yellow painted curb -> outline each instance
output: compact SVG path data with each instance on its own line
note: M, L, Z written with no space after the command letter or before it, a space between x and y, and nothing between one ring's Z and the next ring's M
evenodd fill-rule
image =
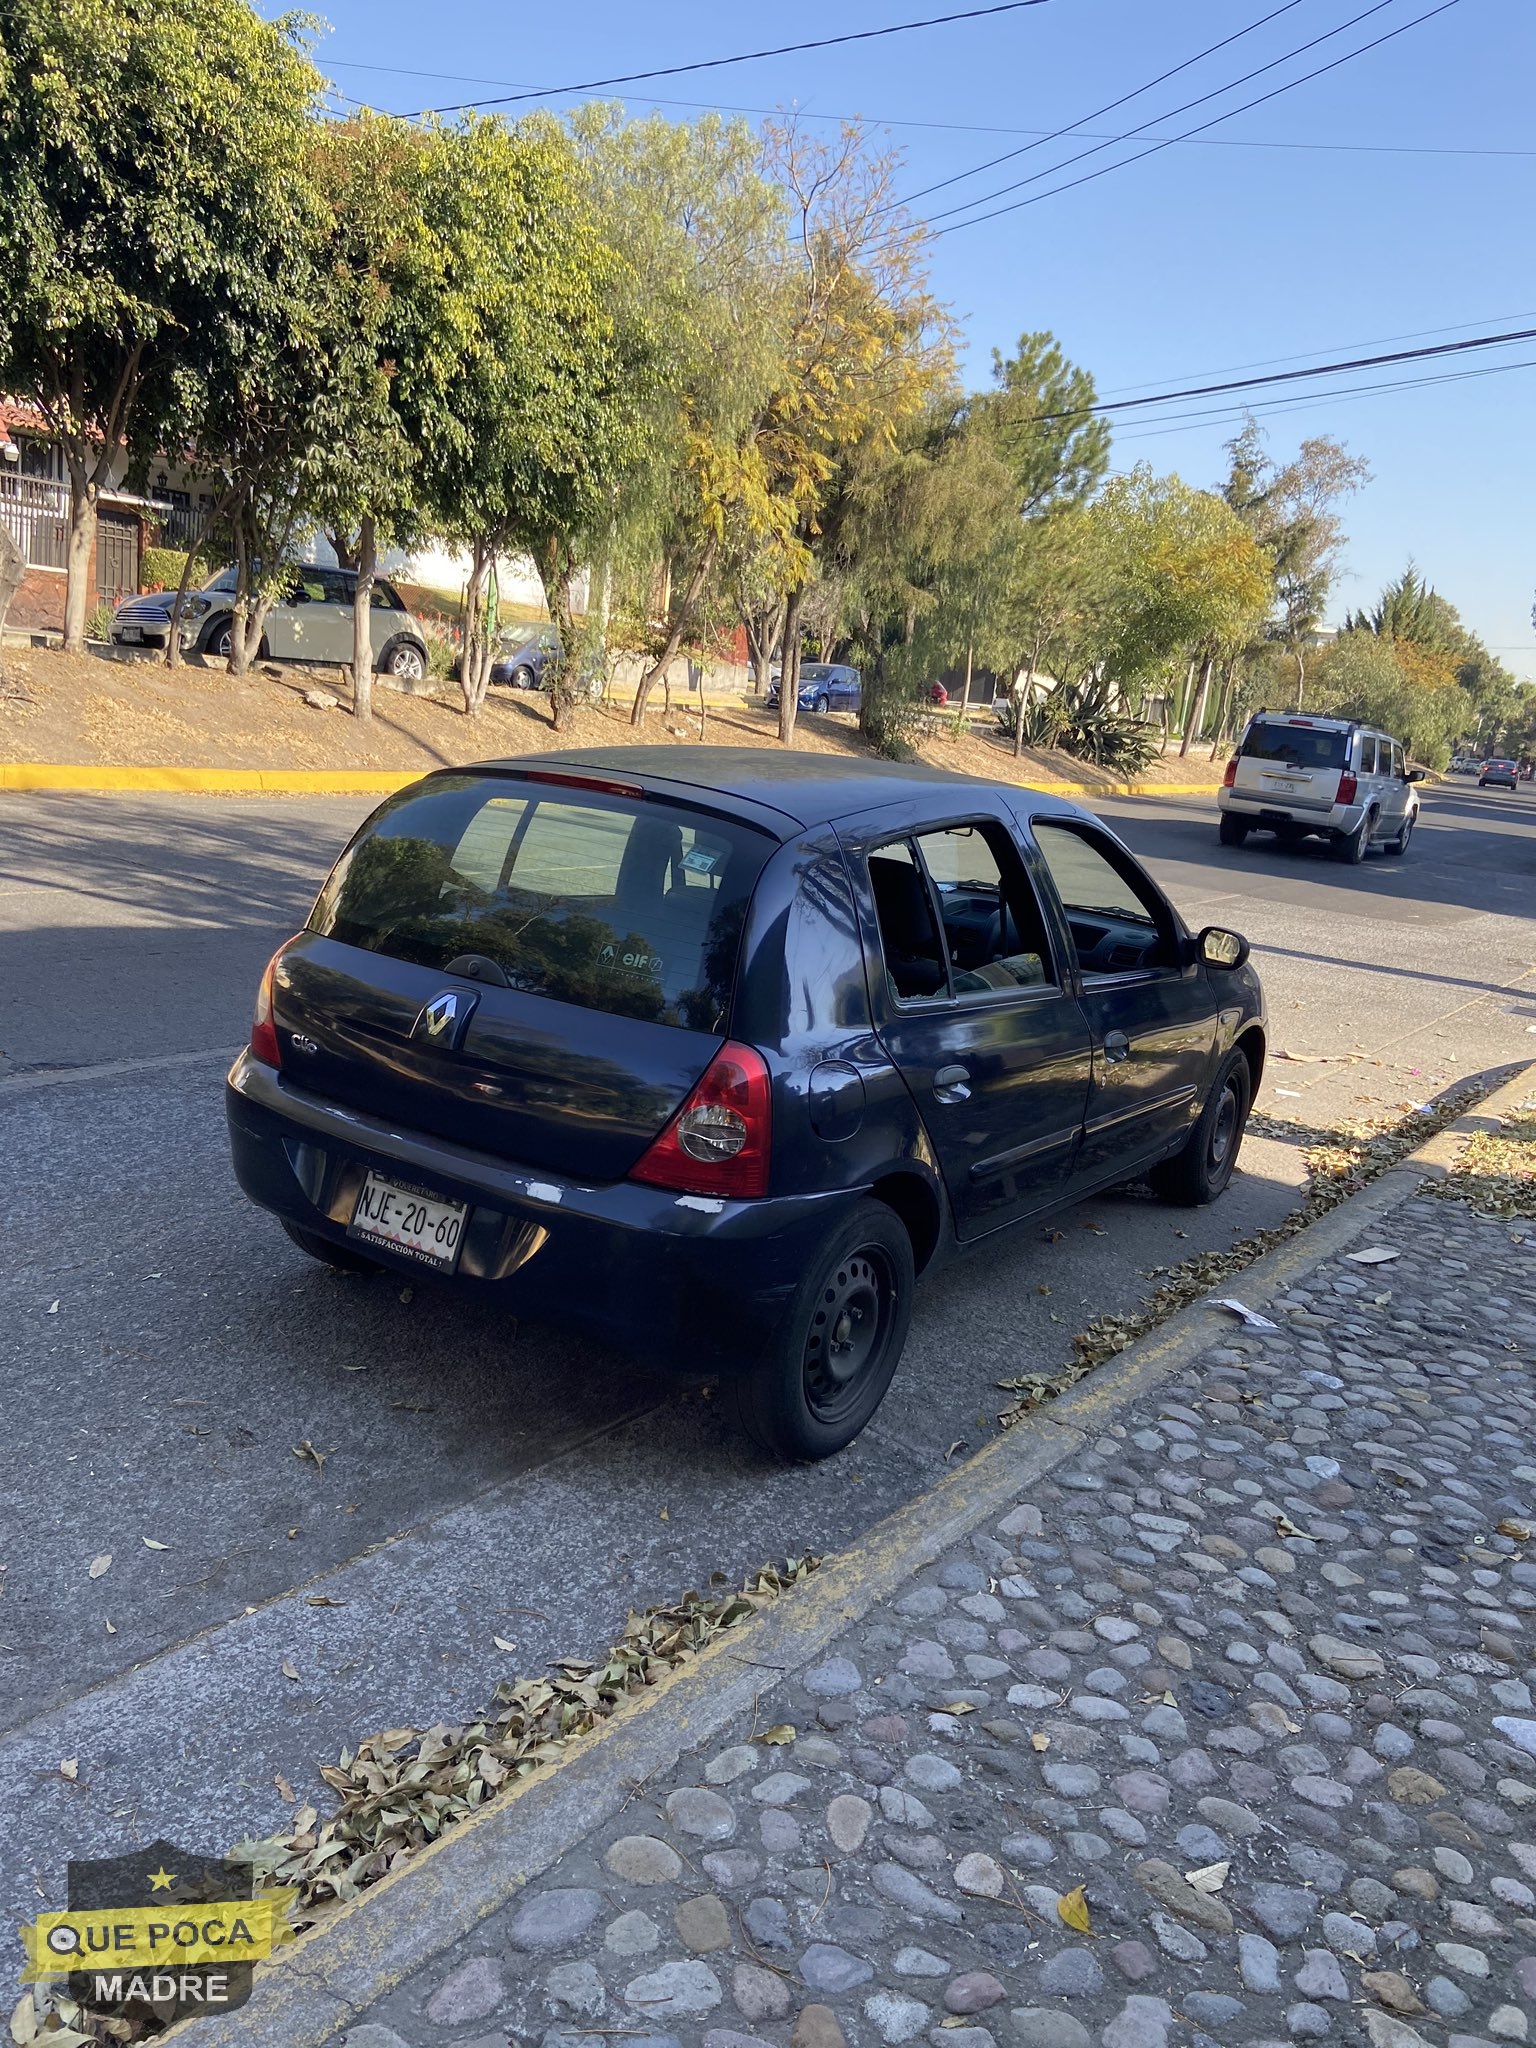
M0 763L0 789L23 791L307 795L387 795L419 779L426 769L314 771L277 769L166 767L72 764Z
M30 792L312 795L387 795L419 779L429 769L343 770L338 771L92 764L0 763L0 790ZM1096 798L1214 796L1216 785L1131 783L1092 785L1056 781L1009 785L1085 803Z

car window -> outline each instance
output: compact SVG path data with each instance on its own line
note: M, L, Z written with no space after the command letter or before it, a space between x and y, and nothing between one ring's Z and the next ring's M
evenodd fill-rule
M391 611L403 611L405 607L403 601L397 592L388 584L376 581L372 587L370 595L370 608Z
M1404 758L1400 744L1394 740L1390 744L1390 772L1394 777L1401 778L1404 771Z
M1005 992L1054 982L1050 949L1035 893L1002 826L980 819L878 846L867 859L888 980L898 1000Z
M1092 828L1044 818L1033 820L1032 831L1061 901L1079 967L1085 978L1171 965L1175 930L1167 906L1125 853Z
M342 857L317 905L310 927L341 942L444 971L459 957L475 954L501 971L510 987L588 1008L699 1030L723 1029L748 899L773 842L748 826L656 802L597 792L528 790L506 780L465 775L442 778L385 804Z
M1373 735L1360 735L1359 742L1358 772L1363 775L1374 775L1377 771L1377 742Z
M279 601L288 604L318 603L325 601L326 592L322 572L315 567L301 566L293 571Z
M320 572L321 599L328 604L350 607L354 604L355 588L355 578L339 570L327 569Z
M1341 730L1320 729L1303 721L1258 719L1250 726L1241 743L1240 752L1244 757L1285 763L1302 768L1343 768L1347 756L1348 732Z

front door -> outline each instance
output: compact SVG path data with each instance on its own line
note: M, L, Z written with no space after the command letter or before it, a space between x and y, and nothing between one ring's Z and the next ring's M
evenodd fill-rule
M1080 999L1093 1039L1093 1080L1075 1181L1084 1189L1129 1177L1177 1147L1200 1112L1214 1059L1218 1010L1202 966L1184 960L1182 938L1172 907L1126 851L1106 833L1084 821L1037 815L1030 828L1066 921L1080 979Z
M140 558L139 548L140 530L138 518L103 507L97 514L96 562L97 596L110 604L137 592L139 586Z
M1054 1201L1064 1187L1078 1146L1090 1082L1091 1054L1088 1025L1066 982L1032 885L1009 829L996 817L973 817L856 847L862 895L877 932L872 996L882 1041L913 1097L937 1156L960 1238L972 1239Z

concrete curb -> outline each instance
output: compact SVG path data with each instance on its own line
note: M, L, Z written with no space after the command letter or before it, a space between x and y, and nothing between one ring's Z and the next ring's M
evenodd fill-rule
M417 769L311 771L303 770L34 763L0 763L0 790L110 794L387 795L409 785L431 770ZM1085 802L1095 798L1215 796L1215 784L1164 784L1132 783L1097 785L1052 781L1011 786Z
M322 2048L374 2004L553 1867L572 1845L623 1808L638 1787L772 1696L778 1684L816 1658L843 1629L897 1590L911 1575L986 1522L1106 1427L1120 1409L1177 1371L1232 1326L1203 1301L1189 1307L991 1443L739 1631L720 1639L585 1738L558 1763L469 1820L317 1926L259 1971L251 2000L235 2015L177 2026L208 2048ZM1467 1136L1492 1128L1530 1096L1535 1062L1372 1183L1246 1269L1237 1284L1250 1307L1271 1301L1408 1199L1425 1180L1445 1178Z

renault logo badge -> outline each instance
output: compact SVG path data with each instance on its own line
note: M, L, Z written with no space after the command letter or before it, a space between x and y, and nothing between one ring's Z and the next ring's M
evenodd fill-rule
M412 1036L449 1050L457 1048L478 1000L478 994L463 994L453 990L441 992L429 1001L420 1012L413 1027Z

